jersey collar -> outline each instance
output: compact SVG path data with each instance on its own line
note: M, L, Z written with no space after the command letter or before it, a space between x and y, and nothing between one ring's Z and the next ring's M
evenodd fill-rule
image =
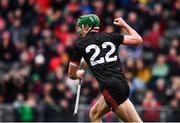
M97 29L93 29L89 32L99 32L99 30Z

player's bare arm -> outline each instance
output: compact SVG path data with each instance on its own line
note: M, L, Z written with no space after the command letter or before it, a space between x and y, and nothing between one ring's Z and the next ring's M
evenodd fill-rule
M118 18L116 18L113 23L116 25L121 27L127 31L129 35L124 35L124 39L122 43L122 44L127 45L138 45L143 43L143 41L140 35L133 29L120 17Z

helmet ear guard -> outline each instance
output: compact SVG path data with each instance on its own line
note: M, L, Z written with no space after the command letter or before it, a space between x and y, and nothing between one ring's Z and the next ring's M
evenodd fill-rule
M88 27L90 28L86 31L89 32L92 28L93 27ZM81 28L84 29L84 25L83 23Z
M87 33L92 30L92 27L88 27L90 28L86 31ZM82 29L84 29L84 24L82 24Z

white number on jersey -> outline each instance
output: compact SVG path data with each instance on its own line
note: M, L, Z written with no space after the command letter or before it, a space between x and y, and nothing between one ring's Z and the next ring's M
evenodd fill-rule
M102 48L104 49L108 47L106 46L110 46L111 50L106 53L105 57L101 57L97 60L95 60L98 55L99 55L100 51L100 49L97 45L93 44L90 45L86 47L85 51L87 52L85 53L89 53L91 50L92 49L96 50L95 51L93 55L91 56L90 61L91 65L93 66L95 65L104 63L105 61L108 62L116 61L118 57L116 56L118 55L115 55L112 57L109 56L112 55L115 51L115 45L113 43L109 42L105 42L102 44Z

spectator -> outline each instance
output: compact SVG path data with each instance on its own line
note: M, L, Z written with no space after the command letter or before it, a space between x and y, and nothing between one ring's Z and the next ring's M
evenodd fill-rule
M137 74L137 78L138 78L144 82L145 83L146 83L150 80L151 76L151 72L148 66L145 66L145 63L143 59L141 57L139 60L138 58L136 62L137 72L138 70Z
M152 75L155 77L167 77L167 76L169 73L169 67L166 63L166 56L162 54L159 54L157 57L156 62L152 68Z
M158 22L154 22L152 27L151 31L144 35L143 40L144 38L145 44L145 45L149 45L151 48L155 49L159 48L159 43L161 35L160 28L160 24Z
M14 44L11 40L10 33L7 31L5 31L2 35L2 41L0 43L0 61L4 62L5 63L9 63L17 60L17 56L16 51Z
M130 12L128 15L127 23L134 29L139 33L141 33L141 28L140 24L138 20L138 15L134 12Z
M176 121L180 121L179 114L180 116L179 108L180 110L180 91L178 88L175 92L174 97L171 101L170 104L171 109L172 107L172 112L169 118L169 121L173 122Z
M18 120L17 121L27 122L27 121L31 122L36 121L36 116L37 118L36 114L35 105L36 105L36 101L32 95L29 95L29 96L26 102L17 108L17 111L18 115L17 113L18 118L17 118Z
M145 97L143 101L144 112L143 115L143 120L146 121L150 122L153 121L159 121L160 119L160 108L159 110L160 106L160 103L155 99L153 91L149 90L148 90L145 95Z
M59 121L58 118L59 117L61 116L58 116L59 110L58 106L56 105L54 101L50 95L45 95L44 97L43 104L43 108L44 106L43 110L44 108L43 113L44 121L51 122Z
M167 98L168 100L167 96L166 87L166 83L164 79L162 78L160 78L156 80L156 86L155 91L156 95L155 96L158 102L160 102L161 105L167 105Z

